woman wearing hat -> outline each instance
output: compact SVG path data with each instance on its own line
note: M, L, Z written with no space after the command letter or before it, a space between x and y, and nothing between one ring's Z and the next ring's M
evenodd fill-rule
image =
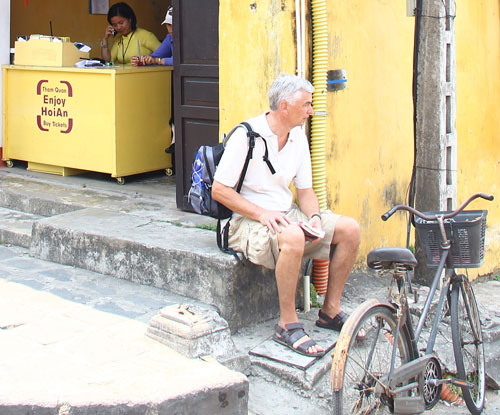
M156 50L148 56L133 56L130 63L135 66L144 65L166 65L173 66L173 43L172 36L173 32L172 19L173 10L171 6L167 11L165 18L161 25L165 24L168 32L167 36ZM165 149L166 153L171 154L175 158L175 129L173 121L174 113L174 106L173 99L174 95L172 90L171 97L172 97L171 108L171 118L169 122L171 127L172 132L171 143L169 147ZM175 167L175 163L173 160L173 164Z
M101 53L103 60L124 64L130 63L132 57L143 54L149 54L154 51L160 46L160 42L154 34L137 26L137 20L133 10L127 3L121 2L111 6L108 12L107 18L109 25L106 29L103 40L101 42ZM108 49L108 39L116 35L116 39L110 49Z
M164 20L161 25L165 24L167 29L168 33L166 37L158 48L153 52L149 55L137 56L132 57L131 61L132 65L151 65L155 64L160 65L166 65L173 66L173 43L172 36L173 32L172 19L172 7L170 7L167 12Z

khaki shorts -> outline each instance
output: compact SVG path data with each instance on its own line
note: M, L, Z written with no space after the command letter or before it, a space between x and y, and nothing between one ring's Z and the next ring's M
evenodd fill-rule
M271 233L267 227L259 222L240 216L230 221L230 225L228 243L229 247L241 253L251 262L265 267L274 270L280 251L278 244L278 235ZM341 216L331 212L330 210L321 211L321 217L322 227L325 232L325 237L318 243L312 244L306 241L305 248L304 257L328 260L330 255L331 243L337 220ZM294 204L287 213L287 217L293 222L308 221L308 217Z

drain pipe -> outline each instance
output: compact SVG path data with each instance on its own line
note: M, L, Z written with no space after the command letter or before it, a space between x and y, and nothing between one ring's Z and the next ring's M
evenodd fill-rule
M313 96L313 102L314 114L311 121L311 155L313 182L313 188L318 198L320 209L327 209L326 174L326 127L327 105L327 81L328 59L328 33L327 4L326 0L311 0L313 39L313 70L312 83L315 89ZM322 296L326 294L328 279L329 261L319 260L313 260L313 284L318 294Z
M302 0L295 0L295 8L296 30L296 34L297 56L296 55L297 63L297 76L304 78L304 63L305 57L304 48L304 44L302 41L302 33L304 32L302 22L302 15L304 11L301 7L300 2Z
M326 139L327 91L328 43L328 32L326 0L311 0L313 35L313 75L312 83L315 89L313 96L313 106L315 114L311 118L311 155L313 182L313 188L318 198L320 209L327 209L326 174ZM306 20L306 0L295 0L296 15L297 69L297 75L305 78ZM318 294L325 296L328 280L329 261L319 260L313 260L313 283ZM308 312L310 308L310 274L311 262L307 263L303 281L304 301L304 311Z
M306 12L305 5L305 0L295 0L296 33L297 55L297 75L302 78L305 78L305 34L305 16ZM312 260L308 260L305 269L303 279L303 300L304 312L310 312L310 278L312 267Z

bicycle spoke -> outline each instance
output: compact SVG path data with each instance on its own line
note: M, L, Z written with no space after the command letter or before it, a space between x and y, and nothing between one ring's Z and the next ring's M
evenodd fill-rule
M469 321L479 320L479 316L478 316L471 310L471 306L469 302L468 297L469 293L466 293L466 289L464 285L462 283L461 285L461 289L460 291L462 296L462 300L465 306L465 307ZM479 344L479 341L480 335L477 331L475 325L470 325L469 329L470 328L472 332L474 341L474 344Z
M458 276L456 281L453 286L451 295L452 313L452 325L453 345L458 376L459 378L468 382L474 386L471 388L462 388L463 396L469 410L473 414L480 414L484 404L485 385L484 348L481 331L481 324L475 298L470 284L465 276Z
M367 374L372 380L373 380L379 384L385 389L386 387L375 375L371 373L367 370L365 368L360 362L355 359L348 353L347 355L349 359L353 361L355 363L364 371L366 377ZM363 384L366 380L364 377L363 379ZM355 380L354 378L350 379L354 382ZM364 389L367 390L372 390L370 389ZM345 374L348 375L348 373Z

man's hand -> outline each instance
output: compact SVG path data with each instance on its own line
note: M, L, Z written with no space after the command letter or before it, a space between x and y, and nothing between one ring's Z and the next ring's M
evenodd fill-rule
M281 226L287 227L291 222L285 213L275 211L271 211L265 210L259 217L260 223L268 227L268 228L272 234L281 232Z
M313 217L309 219L308 223L314 228L321 230L322 230L321 219L316 215L313 216Z
M310 226L316 229L321 230L322 230L321 219L316 215L311 218L310 218L308 222ZM306 240L308 240L311 242L319 241L320 240L324 238L310 238L306 237Z

